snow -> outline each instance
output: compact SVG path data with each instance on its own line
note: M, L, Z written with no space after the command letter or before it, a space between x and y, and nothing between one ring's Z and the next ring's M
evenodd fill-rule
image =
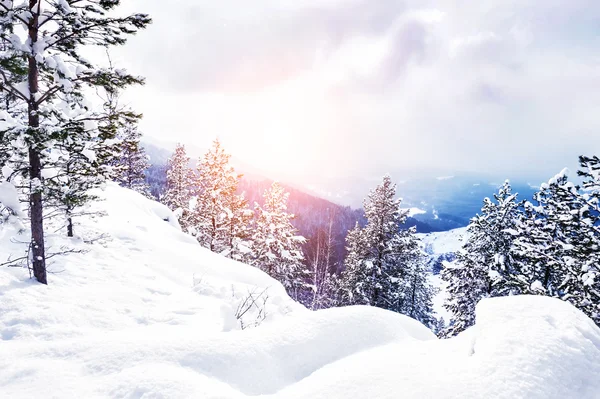
M467 227L461 227L463 228L458 228L447 231L430 233L419 233L418 235L422 242L425 246L430 245L434 254L444 254L457 251L462 245L467 233Z
M369 351L360 352L330 364L299 383L279 392L276 397L289 399L302 398L439 398L596 398L600 388L600 331L593 322L572 306L559 300L543 297L506 297L483 300L477 308L477 325L455 338L447 340L406 340L383 345Z
M17 190L13 184L7 181L5 181L0 183L0 210L2 206L3 206L11 209L16 215L21 217L25 217L25 214L22 210L22 208Z
M172 397L293 399L298 398L482 398L556 398L560 397L595 398L600 389L600 331L592 321L568 303L545 297L512 297L487 299L478 304L476 325L455 338L439 341L427 328L405 316L375 308L357 306L310 312L290 299L281 285L259 270L230 260L201 248L192 237L182 233L171 210L132 191L110 185L98 194L104 199L93 206L107 215L82 217L75 226L77 237L70 239L49 233L47 247L56 249L66 245L86 252L54 257L47 287L29 280L25 269L0 267L0 397L168 398ZM253 322L261 318L255 307L238 320L239 307L250 293L262 299L266 316L260 325L252 327ZM11 238L9 224L0 239L0 262L23 247Z
M466 227L446 231L429 233L421 233L417 234L425 251L433 261L437 261L439 257L448 254L457 252L461 247L465 238L468 233ZM437 317L443 317L447 324L451 318L451 314L443 307L447 297L446 284L438 273L437 275L432 274L429 277L429 282L438 290L437 294L433 297L433 309ZM452 263L446 261L442 261L443 267L451 267Z
M433 296L432 301L433 309L437 318L443 318L446 325L449 323L452 317L451 313L444 307L444 304L447 300L448 295L447 292L447 285L445 281L443 281L440 274L429 274L429 281L432 286L438 289L438 292ZM446 264L448 262L443 262Z
M408 211L407 216L412 217L416 215L422 214L426 214L428 212L426 211L416 207L412 207L410 208L404 208L400 210L404 212Z

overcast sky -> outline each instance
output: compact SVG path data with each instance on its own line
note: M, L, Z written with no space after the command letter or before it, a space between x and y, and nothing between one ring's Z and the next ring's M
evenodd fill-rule
M147 78L147 86L129 92L128 101L145 116L142 126L145 135L166 141L179 141L205 147L218 135L230 153L257 167L291 175L325 174L331 176L366 175L407 168L477 171L506 177L527 176L550 177L565 166L575 167L577 154L600 154L600 1L596 0L308 0L128 0L126 9L151 13L155 23L116 54L118 63Z

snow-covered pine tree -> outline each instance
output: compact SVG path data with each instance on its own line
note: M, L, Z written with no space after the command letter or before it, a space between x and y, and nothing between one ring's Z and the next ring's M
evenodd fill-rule
M443 279L447 285L447 293L448 297L443 306L452 314L452 318L447 328L441 335L447 337L453 336L473 325L475 321L475 307L478 302L489 295L490 288L489 277L489 270L484 264L476 262L469 254L469 248L464 247L457 252L457 261L446 264L441 273Z
M145 180L145 172L149 165L149 161L144 149L140 144L141 134L136 125L131 123L126 125L122 131L118 133L119 145L119 156L114 162L112 166L115 180L120 185L138 192L149 198L152 198L149 187Z
M561 287L568 277L566 262L571 259L569 237L572 233L576 233L571 226L574 218L572 211L579 195L575 186L568 181L566 168L548 182L541 185L540 191L534 194L533 203L527 201L524 205L524 216L515 235L514 247L522 274L526 278L529 285L528 289L523 289L521 293L561 297Z
M434 317L433 304L433 298L437 291L430 283L428 278L429 274L427 268L424 257L417 253L414 253L415 258L407 262L408 268L407 276L405 286L400 288L403 290L403 298L399 312L419 321L424 325L434 330L438 324L438 320Z
M97 66L80 56L81 48L87 46L111 46L124 44L128 36L147 26L151 21L147 15L136 14L125 17L112 17L112 11L120 4L120 0L27 0L23 1L3 0L0 4L0 38L2 42L0 53L0 73L2 81L0 88L11 95L14 101L8 111L10 118L5 115L2 119L12 122L3 126L3 140L11 143L10 152L24 154L27 166L21 171L29 178L29 193L32 265L34 275L39 282L47 284L43 218L45 179L43 170L50 165L49 151L68 125L67 141L84 143L91 137L99 139L97 127L93 122L98 120L99 115L85 98L84 89L88 87L122 88L130 84L141 83L141 79L130 75L121 70L115 72Z
M98 198L89 191L104 182L107 176L103 173L104 169L96 155L103 146L103 141L96 141L88 131L73 132L82 128L79 124L72 126L67 126L60 132L55 133L54 137L58 137L49 153L48 161L44 170L45 174L45 182L46 211L46 217L64 216L66 221L66 233L68 237L74 237L74 218L86 212L83 207L91 201ZM70 140L69 136L76 136L80 140ZM87 135L87 140L82 139Z
M182 144L178 144L175 149L174 153L168 161L166 190L164 195L160 201L177 214L180 223L183 230L186 231L191 227L190 202L192 198L192 190L194 189L195 179L194 173L189 167L189 158L186 154L185 146Z
M305 241L305 237L299 236L291 221L295 215L287 213L287 203L289 195L279 183L274 182L270 188L264 192L264 202L263 207L255 203L255 229L252 240L252 250L254 258L252 264L264 271L282 283L292 298L298 300L301 294L306 290L309 273L303 263L304 257L301 246Z
M511 184L507 180L494 196L496 203L486 197L480 214L473 218L468 227L469 237L457 255L457 260L442 271L442 277L448 284L448 299L445 306L454 317L445 335L450 336L458 333L474 324L476 304L484 297L517 294L527 290L530 284L518 266L522 265L514 259L517 257L513 243L516 239L521 218L520 204L516 200L516 194L512 194Z
M576 302L574 304L594 320L596 324L600 326L600 159L596 156L591 157L579 156L580 169L577 174L584 178L583 185L583 195L579 196L584 205L577 214L582 225L574 242L575 255L581 265L580 269L570 269L577 273L573 279L579 286ZM575 289L570 291L575 294Z
M224 221L225 229L224 246L223 254L228 257L244 263L250 263L252 259L252 244L251 240L252 236L251 226L254 216L254 212L249 208L248 203L245 199L243 194L238 194L234 191L230 191L225 199L226 213Z
M414 254L419 251L418 244L413 238L414 229L400 230L400 226L405 223L408 212L400 209L401 199L395 199L396 193L396 187L389 176L385 176L382 183L371 192L364 204L365 215L368 223L365 227L365 235L369 244L370 253L367 263L370 287L366 288L370 295L370 305L401 312L404 292L402 288L407 281L410 264L414 259Z
M578 173L585 178L583 194L578 186L569 181L566 169L542 185L540 190L535 196L536 205L527 204L526 209L531 209L525 228L516 242L516 246L521 253L523 263L529 265L532 283L531 288L532 293L557 297L570 302L590 316L600 326L600 287L596 279L599 274L600 222L599 217L597 171L597 162L594 158L580 157L581 169Z
M196 186L198 190L198 195L192 218L195 235L200 244L214 252L228 254L232 246L233 238L230 234L237 234L235 226L242 214L245 201L237 197L236 191L240 176L236 174L233 168L229 163L230 155L225 152L217 138L207 153L199 160L197 168L198 174ZM229 207L235 207L237 216Z
M372 286L367 282L371 277L367 264L370 253L370 246L363 227L362 229L357 221L355 227L347 233L346 240L346 246L347 254L344 260L344 270L337 280L336 289L336 301L338 306L359 305L366 305L370 304L371 293L365 288Z
M365 304L404 313L409 313L424 320L429 320L427 314L431 308L431 291L425 275L424 265L419 265L423 260L414 228L400 231L401 225L405 223L408 212L400 209L401 200L395 199L396 187L389 176L385 176L382 183L370 193L364 204L367 225L361 229L358 225L347 235L348 253L345 262L345 268L339 280L339 301L341 305L354 304ZM418 300L425 300L421 304Z

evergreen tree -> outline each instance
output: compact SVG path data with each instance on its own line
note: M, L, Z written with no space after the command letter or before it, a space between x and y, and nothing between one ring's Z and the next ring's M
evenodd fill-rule
M599 265L600 232L597 228L600 224L598 202L597 158L580 157L581 169L578 173L585 178L582 193L578 186L568 180L567 171L564 170L542 186L539 192L535 194L536 205L531 204L526 207L531 209L530 215L524 228L516 243L524 262L530 266L531 289L532 293L557 297L569 302L589 315L596 323L600 325L600 286L596 280L599 274Z
M138 192L149 198L152 198L149 187L145 180L145 172L149 165L148 157L140 143L141 134L134 124L128 124L119 135L119 141L120 155L113 164L113 172L115 176L115 181L120 185Z
M494 196L496 203L486 197L480 214L473 218L468 227L469 237L457 255L456 262L445 268L442 273L442 277L448 284L448 300L445 306L453 315L453 321L445 335L454 335L473 325L475 317L475 306L483 297L498 296L521 293L529 288L529 284L519 267L520 263L516 261L517 254L513 244L518 233L521 215L519 208L521 204L516 201L516 194L512 194L511 185L507 180Z
M442 336L446 328L446 323L443 317L440 317L440 318L436 320L435 327L434 325L433 331L436 335L441 336Z
M403 289L403 300L399 312L415 319L431 329L434 330L439 323L434 316L433 303L433 296L438 292L430 283L428 279L428 272L424 257L419 254L414 254L418 256L413 260L407 263L409 266L405 286L400 288Z
M347 254L344 261L344 270L338 280L337 289L337 303L340 306L355 305L369 305L371 294L367 288L373 285L368 281L371 277L367 265L369 254L369 242L364 230L356 223L355 227L349 231L346 237L346 244Z
M580 168L578 175L584 177L583 186L584 194L580 197L583 203L583 207L579 209L577 215L580 219L582 225L574 243L576 250L575 256L579 259L581 267L577 269L569 269L576 273L571 280L579 285L578 289L570 292L577 292L577 298L574 304L594 320L596 324L600 326L600 159L596 156L591 157L581 156L579 160Z
M357 224L347 237L347 246L348 254L345 261L345 268L339 280L339 301L340 305L359 304L375 306L407 314L428 324L432 324L431 313L431 302L432 290L427 281L423 258L414 229L400 230L400 226L405 222L408 212L400 209L401 200L395 199L396 189L389 176L385 176L382 183L370 193L364 204L367 225L363 229Z
M165 194L161 199L162 202L177 214L180 223L183 230L187 232L191 224L190 200L192 199L192 191L194 184L194 176L193 172L189 167L189 158L186 154L185 146L179 143L175 149L174 153L168 161L167 178L167 186Z
M309 274L303 263L304 257L301 246L305 241L305 237L299 236L291 221L295 217L287 212L287 203L289 195L279 183L274 182L270 188L264 192L264 206L255 205L256 224L254 234L252 239L253 265L264 271L282 283L292 298L299 299L301 293L306 290L306 281Z
M8 0L0 2L0 37L3 44L0 54L1 90L6 91L14 102L8 110L10 118L5 114L3 120L12 122L2 126L2 142L10 144L9 153L23 155L23 166L21 172L28 177L31 230L31 250L34 275L39 282L47 284L44 241L43 207L46 184L43 170L52 167L50 155L56 142L64 140L84 148L91 137L97 140L102 138L91 122L97 120L100 116L85 99L84 92L86 87L122 88L130 84L142 83L141 79L130 75L121 70L115 72L94 65L80 56L81 47L91 45L104 46L121 45L125 43L128 36L147 26L151 19L142 13L120 18L108 15L120 4L118 0L32 0L20 1ZM26 40L15 33L25 27Z
M82 131L75 133L70 129L83 129L78 124L64 128L60 133L56 133L54 137L60 137L49 152L48 163L44 171L45 185L46 209L52 211L45 214L50 217L64 215L66 222L67 237L74 237L74 227L73 218L86 213L83 207L91 201L97 199L96 195L91 194L90 190L102 184L107 178L106 171L96 155L104 146L104 141L94 140L90 133L94 130ZM88 134L87 140L70 140L68 136L76 136L80 138Z
M567 262L571 262L572 257L570 240L570 236L577 233L578 229L573 211L577 213L582 204L577 199L579 195L576 187L568 182L566 170L564 170L548 182L541 185L541 190L534 195L534 203L526 202L524 206L524 217L519 227L515 242L515 251L518 255L522 271L529 285L529 290L523 290L523 293L543 295L561 298L563 290L561 286L568 280Z
M254 212L250 210L243 194L238 194L234 191L229 191L225 199L226 213L224 221L225 230L224 235L223 254L228 257L246 263L250 263L252 259L252 244L251 240L252 236L251 225L254 216Z
M201 245L215 252L229 254L233 247L237 221L244 217L243 213L245 201L236 195L237 186L240 176L235 174L233 167L229 163L230 155L226 154L219 141L215 140L211 148L198 163L198 178L197 182L198 194L192 217L195 235ZM235 207L235 213L231 208Z

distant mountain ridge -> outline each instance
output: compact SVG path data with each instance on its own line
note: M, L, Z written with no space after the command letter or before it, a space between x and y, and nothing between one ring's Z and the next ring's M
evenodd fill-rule
M407 226L416 226L418 232L446 231L467 226L470 219L480 211L484 197L492 197L504 180L475 174L439 172L439 176L426 176L422 174L417 177L409 177L407 171L405 176L400 170L391 176L396 179L398 196L403 199L402 208L414 208L422 211L414 212L407 222ZM321 177L319 181L309 184L293 181L279 180L292 194L290 198L290 209L301 217L304 213L299 208L301 203L305 206L310 203L319 204L326 202L327 206L319 205L320 209L328 208L343 209L360 209L362 202L370 190L378 184L380 179L360 177L354 179L350 177L335 179L328 177ZM149 157L152 165L147 175L154 194L158 197L165 182L165 166L172 151L167 144L147 141L142 143ZM260 200L264 191L274 179L266 173L258 170L232 157L232 163L238 172L244 175L242 187L251 203ZM531 199L538 187L528 182L512 181L513 191L519 193L519 199ZM186 146L190 160L190 166L195 167L198 158L204 153L203 149L193 146ZM306 221L298 222L303 228L315 223ZM316 177L306 177L310 179L319 180ZM359 218L350 218L355 222ZM313 210L312 205L308 209Z

